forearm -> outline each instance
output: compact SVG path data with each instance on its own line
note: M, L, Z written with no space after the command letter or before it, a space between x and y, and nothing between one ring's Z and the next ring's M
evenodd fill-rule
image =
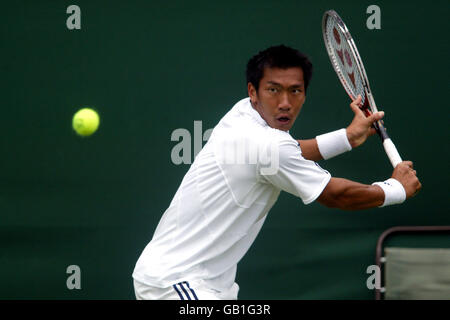
M318 161L323 159L322 154L321 156L318 146L317 141L314 137L314 139L304 140L297 140L300 145L301 151L302 149L302 154L305 159L314 161Z
M337 208L345 210L360 210L378 207L383 204L385 195L383 191L379 186L373 185L367 185L341 178L331 178L330 182L319 197L318 201L328 207Z
M346 129L340 129L325 134L319 135L314 139L306 140L297 140L299 143L302 150L303 155L306 159L316 161L324 159L329 159L334 157L338 155L351 150L352 148L351 142L348 137Z

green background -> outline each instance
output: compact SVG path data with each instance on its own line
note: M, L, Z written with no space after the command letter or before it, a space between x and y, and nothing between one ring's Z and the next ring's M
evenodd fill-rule
M448 159L448 57L449 1L297 1L11 1L3 3L0 24L0 95L2 120L0 145L0 299L134 299L131 274L139 255L152 236L160 217L169 204L189 165L173 165L170 151L179 142L171 141L171 133L178 128L185 128L193 134L194 120L202 121L203 131L214 126L234 103L246 96L245 69L248 58L268 46L283 43L309 54L315 68L306 103L291 133L296 138L307 138L348 125L352 117L348 99L331 66L323 44L320 21L325 10L334 9L341 15L355 39L364 62L379 109L386 112L385 123L403 158L413 160L423 187L417 196L401 205L358 212L350 212L328 209L316 203L306 206L292 195L282 193L254 244L238 266L237 281L241 287L239 299L373 299L375 293L366 288L366 268L375 263L375 248L378 237L387 228L400 225L450 225L447 184L449 180ZM357 150L320 164L335 176L370 183L388 178L392 169L378 138L373 137ZM71 128L71 119L76 110L86 106L93 107L101 114L100 129L90 138L79 138ZM381 30L368 30L366 8L373 3L381 7ZM81 30L68 30L66 8L73 3L81 8ZM81 290L68 290L66 269L70 264L81 267ZM440 244L450 246L448 237L443 237Z

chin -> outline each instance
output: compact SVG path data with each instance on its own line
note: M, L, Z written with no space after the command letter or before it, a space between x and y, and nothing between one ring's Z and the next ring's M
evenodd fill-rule
M289 131L291 129L292 125L291 123L283 124L276 123L272 125L271 126L271 127L282 131Z
M271 126L272 128L277 129L281 131L289 131L291 128L291 126Z

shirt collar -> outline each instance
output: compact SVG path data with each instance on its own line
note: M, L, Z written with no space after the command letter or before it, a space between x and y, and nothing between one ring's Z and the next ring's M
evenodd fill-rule
M250 101L250 98L246 98L242 100L242 104L240 110L243 113L247 114L254 120L259 124L264 127L270 127L267 123L260 115L258 111L254 109ZM285 132L289 133L289 130ZM279 129L275 129L273 130L277 130Z
M243 99L243 102L241 108L240 108L243 113L247 114L254 120L259 124L263 126L268 126L267 122L261 117L258 111L254 109L250 101L250 98L245 98L247 99Z

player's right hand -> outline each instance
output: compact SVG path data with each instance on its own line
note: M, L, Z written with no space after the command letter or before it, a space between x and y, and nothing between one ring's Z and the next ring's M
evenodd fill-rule
M405 190L407 199L413 196L418 193L422 186L417 176L416 170L413 169L413 163L410 161L403 161L397 165L394 169L392 174L392 178L398 180L403 186Z

